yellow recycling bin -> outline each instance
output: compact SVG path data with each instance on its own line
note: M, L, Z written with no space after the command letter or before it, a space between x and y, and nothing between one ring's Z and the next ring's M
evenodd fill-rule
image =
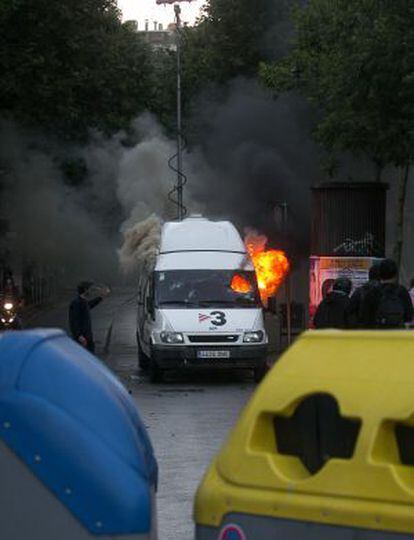
M196 540L400 540L414 538L414 331L369 331L365 332L311 331L303 335L285 354L264 380L249 403L219 454L213 462L198 490L195 503Z

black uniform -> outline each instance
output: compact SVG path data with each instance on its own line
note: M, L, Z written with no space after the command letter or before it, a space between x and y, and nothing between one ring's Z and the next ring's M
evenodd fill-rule
M90 314L90 309L92 309L102 301L101 296L90 301L87 300L78 295L70 304L69 313L69 321L70 329L73 339L78 342L80 336L83 336L87 341L87 349L94 354L95 346L93 336L91 319Z
M350 316L352 328L359 328L364 329L373 327L372 320L373 316L371 312L372 309L367 298L371 297L376 294L376 290L380 288L380 282L376 280L372 280L359 287L358 287L350 297Z
M314 326L318 329L328 328L335 329L344 329L350 327L349 314L350 304L350 300L347 294L341 291L336 291L334 290L328 294L318 307L314 317Z
M364 302L364 310L367 316L367 328L400 328L404 327L404 323L408 323L412 321L414 313L413 306L410 295L405 287L401 285L393 283L383 283L376 287L371 289L366 296Z

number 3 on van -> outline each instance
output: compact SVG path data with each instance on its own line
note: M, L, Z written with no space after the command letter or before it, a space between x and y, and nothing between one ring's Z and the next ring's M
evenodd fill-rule
M220 311L215 311L211 313L211 323L215 326L224 326L227 322L226 318L225 313L224 313Z
M213 312L212 312L208 315L199 313L198 317L199 319L199 323L203 323L204 322L209 321L215 326L224 326L227 322L226 318L225 313L224 313L220 311L215 311Z

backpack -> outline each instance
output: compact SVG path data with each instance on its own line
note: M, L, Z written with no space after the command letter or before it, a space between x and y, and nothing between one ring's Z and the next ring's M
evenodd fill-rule
M376 313L376 323L379 328L400 328L404 326L404 316L405 312L403 303L399 294L399 288L395 285L382 285L379 291L379 295Z
M358 302L357 307L353 314L356 319L356 327L365 328L376 326L376 317L374 322L372 319L372 303L375 302L379 295L381 286L379 282L373 280L366 283L357 289L358 297ZM375 316L376 309L375 308L374 314Z

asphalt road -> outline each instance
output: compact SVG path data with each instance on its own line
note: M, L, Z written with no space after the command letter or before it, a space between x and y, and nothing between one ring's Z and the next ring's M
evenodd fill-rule
M194 536L194 527L192 519L192 506L195 490L211 460L220 447L255 388L251 375L245 372L223 373L206 372L196 373L172 373L163 384L151 385L146 376L138 371L135 335L136 317L136 303L133 289L119 289L92 311L98 356L115 372L132 394L152 440L160 470L160 480L158 500L159 540L192 540ZM68 297L53 306L37 313L28 322L29 327L58 327L67 329L67 317Z

